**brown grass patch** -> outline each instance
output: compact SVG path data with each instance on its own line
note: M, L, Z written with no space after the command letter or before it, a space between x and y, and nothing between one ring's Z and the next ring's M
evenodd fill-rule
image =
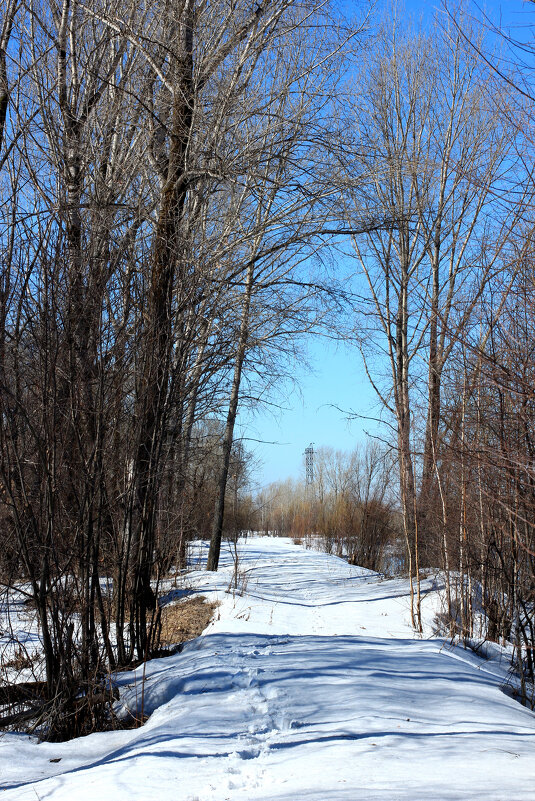
M163 607L161 614L161 646L166 647L182 643L197 637L203 632L213 618L215 610L219 604L215 602L207 602L205 596L196 596L174 605Z
M30 669L34 667L36 662L38 662L38 654L33 654L32 656L22 647L16 647L11 658L6 661L2 661L2 667L21 671L25 669Z

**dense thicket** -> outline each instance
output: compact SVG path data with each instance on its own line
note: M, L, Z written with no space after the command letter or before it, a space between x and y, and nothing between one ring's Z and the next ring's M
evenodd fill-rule
M92 727L95 707L89 697L106 698L103 677L116 666L147 658L158 646L159 618L156 589L163 570L184 560L187 536L213 531L216 547L221 536L228 479L239 482L233 432L243 374L254 365L258 393L295 346L287 339L310 326L317 307L318 284L305 283L300 265L322 243L318 238L333 221L322 171L331 102L341 63L341 50L356 32L330 16L328 5L311 2L207 3L184 0L163 3L36 0L27 4L5 2L0 64L1 228L2 271L0 298L0 473L2 489L1 571L6 585L22 580L37 611L45 660L43 682L21 714L9 712L2 722L26 719L53 738Z

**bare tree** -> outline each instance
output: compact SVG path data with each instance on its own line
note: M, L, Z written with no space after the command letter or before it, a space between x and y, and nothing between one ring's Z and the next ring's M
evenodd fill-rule
M415 602L412 607L413 624L420 629L419 594L419 529L427 527L426 509L435 478L434 465L440 458L441 376L454 344L493 273L501 264L499 260L514 216L497 199L513 159L511 135L487 97L493 83L461 38L438 28L426 35L395 24L384 29L369 64L361 71L355 103L356 157L342 157L349 183L345 206L349 220L371 207L383 209L394 222L391 228L361 238L353 237L353 250L364 281L358 324L366 333L361 350L372 382L383 405L394 418L399 459L400 493L411 580L415 582ZM415 415L420 394L424 397L426 428L421 451L416 440ZM390 368L384 382L372 375L371 356L382 352ZM446 546L443 555L448 570L448 554Z
M339 34L333 39L332 32L318 31L315 22L323 17L324 7L307 9L302 30L293 34L292 60L286 61L279 45L264 63L260 86L270 88L260 104L256 87L246 106L263 109L243 124L242 133L250 143L246 149L247 166L238 203L241 213L238 219L242 240L237 251L238 259L232 279L243 283L243 291L236 301L240 314L235 341L234 365L225 428L222 465L207 566L209 570L217 570L221 543L228 469L240 396L240 387L248 353L258 353L260 340L264 350L278 348L280 340L289 336L288 325L276 326L273 321L293 320L291 335L295 337L313 327L311 295L318 289L303 279L301 268L304 261L319 251L327 234L333 232L333 183L320 181L320 170L326 162L331 129L325 110L336 94L341 49L358 31L350 30L342 41ZM288 19L293 27L302 12L294 10Z

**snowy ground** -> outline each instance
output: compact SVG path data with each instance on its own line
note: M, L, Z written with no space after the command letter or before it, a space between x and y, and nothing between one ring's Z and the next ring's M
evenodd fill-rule
M484 801L535 801L535 715L503 692L504 670L440 639L415 639L408 624L407 584L399 580L381 581L378 576L327 555L305 550L284 539L251 538L242 546L240 580L244 595L228 592L233 560L227 551L219 574L193 573L193 588L222 601L218 617L204 634L173 657L148 663L143 705L151 719L141 729L97 734L62 744L40 744L22 735L0 736L0 787L2 800L159 801L410 801L477 799ZM133 706L141 703L140 671L121 677L123 703ZM424 602L425 615L431 621L437 596L431 591Z

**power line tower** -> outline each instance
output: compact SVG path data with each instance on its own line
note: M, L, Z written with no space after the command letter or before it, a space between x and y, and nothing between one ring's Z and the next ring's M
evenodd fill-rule
M306 481L306 486L307 490L312 486L314 479L314 452L313 445L311 442L310 445L306 448L304 453L305 455Z

